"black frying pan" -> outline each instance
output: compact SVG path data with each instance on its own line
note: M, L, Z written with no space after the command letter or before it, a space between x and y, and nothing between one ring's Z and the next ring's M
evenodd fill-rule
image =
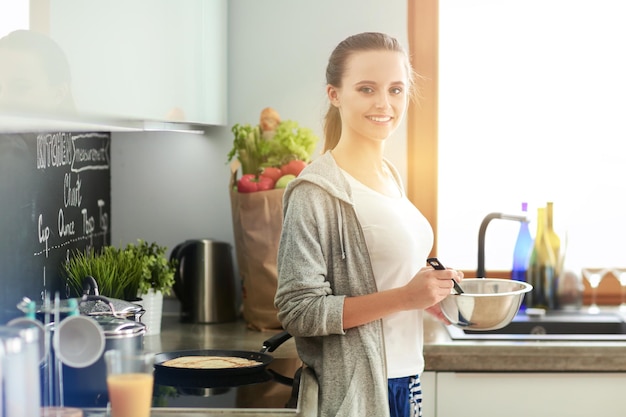
M262 348L259 352L251 351L209 349L201 350L184 350L160 353L155 356L155 381L162 384L190 382L195 384L199 381L209 382L215 378L233 377L244 376L248 377L265 373L267 367L272 361L274 357L265 352L272 352L292 336L287 332L283 331L275 335L264 342ZM204 369L194 368L183 368L169 367L162 364L166 361L183 356L212 356L235 357L249 359L260 363L247 367L231 368Z

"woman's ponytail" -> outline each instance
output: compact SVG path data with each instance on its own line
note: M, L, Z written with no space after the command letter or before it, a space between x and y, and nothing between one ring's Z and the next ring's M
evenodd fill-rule
M324 128L325 141L324 142L323 153L334 148L337 144L340 138L341 134L341 117L338 108L331 104L329 108L325 117Z

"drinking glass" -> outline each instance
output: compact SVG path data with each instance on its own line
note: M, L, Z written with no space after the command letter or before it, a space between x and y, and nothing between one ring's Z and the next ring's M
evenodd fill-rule
M626 267L616 267L612 269L613 275L617 278L620 284L621 288L621 303L619 307L619 311L626 312Z
M582 268L582 272L583 276L588 282L591 288L592 294L592 302L588 310L589 312L594 314L599 312L599 308L596 301L597 293L597 288L599 287L600 283L608 271L606 268Z
M151 408L154 382L153 373L154 353L126 352L119 350L111 350L104 353L107 371L107 384L111 413L111 417L149 417Z

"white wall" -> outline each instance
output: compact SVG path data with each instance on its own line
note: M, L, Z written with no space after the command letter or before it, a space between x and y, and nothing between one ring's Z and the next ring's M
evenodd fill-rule
M230 144L226 138L229 132L227 127L213 127L204 135L164 132L142 133L114 133L111 146L112 220L112 244L119 246L140 239L155 241L171 249L178 243L190 238L211 238L217 240L232 242L232 229L230 219L230 205L228 195L228 167L225 163Z
M112 244L124 245L139 238L156 242L169 248L186 239L204 237L234 243L227 185L229 174L226 156L232 145L231 126L235 123L257 123L261 109L267 106L274 107L284 119L292 119L322 135L322 121L327 105L324 93L326 61L335 45L349 35L364 31L383 31L396 36L407 47L406 0L379 1L375 0L320 0L313 2L286 0L229 0L229 69L228 73L229 125L225 127L210 127L204 135L181 133L114 133L112 140ZM406 133L402 127L388 144L387 155L406 177Z

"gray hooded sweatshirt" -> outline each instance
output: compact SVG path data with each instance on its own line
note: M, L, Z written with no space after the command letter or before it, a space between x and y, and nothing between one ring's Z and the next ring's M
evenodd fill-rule
M318 404L319 416L369 416L384 417L389 415L388 394L382 321L376 321L344 331L342 322L344 297L375 293L377 289L364 235L354 207L350 187L331 154L327 152L306 167L298 177L288 184L284 196L284 221L278 255L278 287L275 299L279 319L286 330L294 336L299 356L305 364L314 370L320 387ZM399 178L396 170L388 163L398 182Z

